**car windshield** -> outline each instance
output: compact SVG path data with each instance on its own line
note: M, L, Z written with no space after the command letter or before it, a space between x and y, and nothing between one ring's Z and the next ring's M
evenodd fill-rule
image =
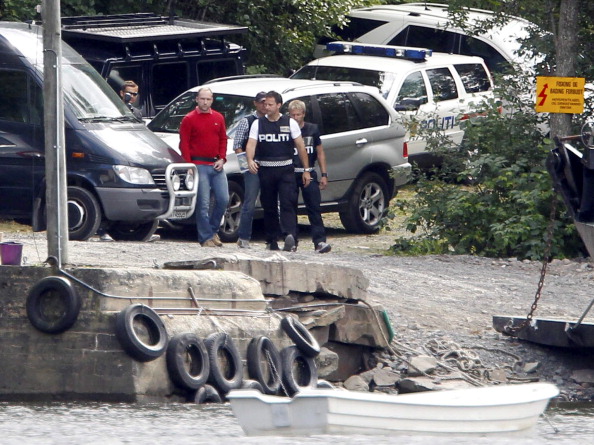
M194 109L196 105L195 100L196 92L186 92L178 97L157 115L148 125L151 130L155 132L177 133L179 129L183 117ZM237 124L240 120L255 111L252 97L227 94L214 93L213 109L221 113L224 117L228 136L232 137L235 132Z
M62 83L64 99L70 106L76 116L80 120L96 120L134 119L133 115L120 98L114 91L100 76L90 65L82 64L63 64L62 69L63 81Z
M385 99L388 95L397 76L395 73L373 70L344 67L323 66L315 65L307 65L303 67L291 76L292 79L302 79L321 80L357 82L364 85L377 87Z

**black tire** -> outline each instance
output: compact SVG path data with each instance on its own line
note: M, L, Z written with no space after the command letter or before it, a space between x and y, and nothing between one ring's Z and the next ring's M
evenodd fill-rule
M264 393L264 389L262 385L258 381L249 379L245 379L242 384L241 389L251 389L256 390L262 393ZM280 354L279 352L279 356L280 358Z
M204 385L197 390L194 396L194 403L198 404L213 403L222 403L222 398L217 389L210 385Z
M82 300L78 293L67 278L51 276L39 280L31 289L28 295L26 303L26 308L28 319L35 328L43 332L50 334L57 334L65 331L74 325L80 312Z
M381 219L387 209L391 197L388 193L388 187L384 179L378 174L371 172L366 172L356 182L348 201L348 209L340 213L340 218L343 225L348 232L369 234L376 233L379 229Z
M89 191L83 188L75 186L68 186L67 191L68 220L69 240L84 241L95 235L100 225L102 217L102 211L99 203L96 197Z
M300 350L308 357L316 357L320 352L320 347L318 342L304 325L299 321L292 317L287 316L281 320L281 327L283 330L291 339Z
M168 372L172 381L180 388L191 390L197 390L206 383L209 375L210 367L207 350L202 340L192 333L186 333L174 336L170 341L166 353L166 360Z
M250 378L255 380L261 385L263 393L272 395L276 394L280 388L281 382L282 364L279 351L268 337L262 336L252 339L248 345L247 352L247 360L248 374Z
M159 221L157 220L146 222L130 222L120 221L112 223L107 229L107 233L116 241L148 241L158 228Z
M116 335L122 347L130 356L139 361L146 362L154 360L161 356L167 348L168 340L166 329L160 317L154 310L147 306L140 304L132 304L116 315Z
M300 349L295 346L290 346L285 348L281 352L283 389L286 394L291 397L304 388L315 388L317 385L318 378L317 368L315 364L314 359L303 354Z
M206 338L205 343L208 352L210 367L210 372L208 382L215 386L221 394L226 394L230 391L241 387L243 376L243 364L239 352L232 339L227 333L215 333L210 335Z
M231 180L228 182L229 194L229 202L225 213L224 218L218 233L222 242L230 243L238 241L238 233L241 211L244 200L244 190L242 185L235 181Z

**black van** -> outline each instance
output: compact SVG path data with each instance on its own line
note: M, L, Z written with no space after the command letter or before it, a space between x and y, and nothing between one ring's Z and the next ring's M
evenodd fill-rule
M196 195L196 170L135 118L119 97L89 64L65 43L62 48L62 84L63 88L68 197L69 236L71 240L85 240L94 235L101 223L115 240L146 240L154 233L159 219L188 216L193 211ZM35 230L44 230L45 214L51 210L45 208L45 171L43 111L43 43L41 27L24 23L0 22L0 217L30 222Z
M62 17L62 38L94 66L115 90L119 91L124 81L132 80L139 85L140 96L134 105L141 109L143 117L150 118L181 93L192 87L215 78L241 74L245 73L245 49L226 40L226 36L247 33L247 27L195 21L162 16L151 13L134 13L117 15Z

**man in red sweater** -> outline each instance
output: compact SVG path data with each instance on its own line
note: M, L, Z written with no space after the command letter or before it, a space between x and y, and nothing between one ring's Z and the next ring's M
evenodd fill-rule
M211 108L213 101L213 92L208 88L204 87L198 91L196 99L197 107L183 118L180 127L180 150L183 157L186 161L196 164L198 172L198 188L197 203L195 212L198 236L198 240L203 247L221 247L222 245L217 233L228 204L229 198L227 178L223 168L226 161L227 137L224 116ZM214 205L209 213L211 192L214 197Z

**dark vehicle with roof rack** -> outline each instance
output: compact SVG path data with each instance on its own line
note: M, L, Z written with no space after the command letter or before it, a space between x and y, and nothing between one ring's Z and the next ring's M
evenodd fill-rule
M68 221L69 240L85 240L94 235L101 224L115 240L140 241L150 239L161 218L185 218L193 212L196 196L196 170L137 119L109 86L87 62L65 43L62 47L61 72L64 118ZM54 210L45 205L46 192L43 87L44 82L42 28L36 25L12 22L0 22L0 217L31 223L35 231L45 230L45 216Z
M246 49L227 40L227 36L247 33L247 27L189 20L149 13L135 13L114 15L62 17L62 38L85 58L117 92L125 80L134 80L140 87L140 94L135 106L140 108L144 117L152 117L173 99L191 87L202 84L211 79L245 73L244 61Z

